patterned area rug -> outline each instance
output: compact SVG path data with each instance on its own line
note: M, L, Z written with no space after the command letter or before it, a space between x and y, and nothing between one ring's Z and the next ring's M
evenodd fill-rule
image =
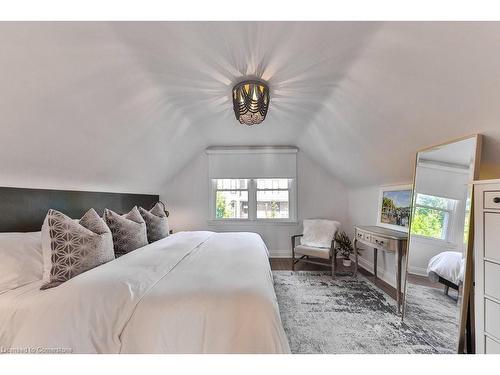
M409 298L408 315L404 322L395 314L396 304L393 299L360 275L355 279L348 277L337 278L333 281L327 272L309 271L273 271L275 287L283 323L293 353L455 353L455 340L458 327L456 322L458 309L456 303L436 289L412 285L408 293ZM447 303L435 304L438 297ZM440 307L427 308L427 303Z

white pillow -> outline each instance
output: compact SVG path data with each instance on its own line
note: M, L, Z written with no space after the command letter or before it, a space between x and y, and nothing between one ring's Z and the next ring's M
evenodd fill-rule
M50 273L52 265L51 258L52 251L51 248L51 241L48 223L48 216L46 216L43 223L41 230L41 240L43 269L43 273L42 277L44 282L46 283L50 281Z
M0 293L37 281L42 279L42 267L43 269L41 242L41 232L30 232L28 233L0 233Z
M303 221L303 236L301 240L301 244L306 246L317 247L330 248L332 241L336 233L340 228L341 224L337 221L321 219L309 219Z

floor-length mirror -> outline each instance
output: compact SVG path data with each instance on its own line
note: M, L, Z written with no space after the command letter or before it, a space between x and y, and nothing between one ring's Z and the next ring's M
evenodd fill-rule
M460 334L460 319L463 301L468 299L464 294L471 277L466 260L469 240L472 187L471 183L478 172L480 137L476 135L419 151L416 156L412 213L406 270L404 319L421 328L438 353L457 353Z

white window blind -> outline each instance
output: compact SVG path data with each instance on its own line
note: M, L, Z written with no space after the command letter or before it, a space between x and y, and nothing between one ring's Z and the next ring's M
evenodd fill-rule
M211 147L206 149L209 161L209 177L212 179L235 178L284 178L295 179L297 171L296 160L298 149L294 147Z

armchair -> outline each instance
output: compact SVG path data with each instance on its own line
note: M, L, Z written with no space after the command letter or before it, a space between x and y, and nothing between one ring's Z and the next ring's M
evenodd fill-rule
M332 278L335 278L336 259L335 240L335 236L340 227L340 223L336 221L318 219L314 220L304 220L304 233L291 236L292 252L292 270L295 270L295 264L301 262L331 267ZM301 244L297 244L297 238L302 238Z

